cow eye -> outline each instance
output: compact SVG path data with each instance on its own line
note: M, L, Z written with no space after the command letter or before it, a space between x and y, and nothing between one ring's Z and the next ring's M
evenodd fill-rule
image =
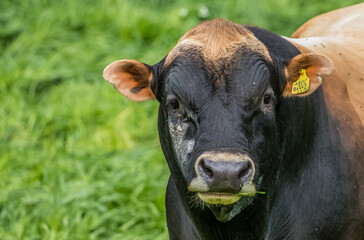
M179 103L176 99L172 99L169 104L170 104L172 110L175 111L179 109Z
M167 106L169 113L175 116L184 117L185 114L184 113L183 107L181 106L179 101L175 98L170 98L172 99L167 100Z
M270 103L271 99L271 95L270 94L266 94L265 93L264 98L263 100L264 104L268 105Z

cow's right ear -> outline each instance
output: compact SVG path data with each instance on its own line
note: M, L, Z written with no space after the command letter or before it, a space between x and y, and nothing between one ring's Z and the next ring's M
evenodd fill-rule
M151 86L153 79L153 75L152 68L136 60L120 60L112 63L105 68L103 74L104 79L109 82L121 93L128 98L134 101L144 101L148 100L155 99Z

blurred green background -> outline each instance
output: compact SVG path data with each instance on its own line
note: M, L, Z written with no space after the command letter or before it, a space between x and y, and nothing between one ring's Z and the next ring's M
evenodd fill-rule
M213 0L206 1L186 0L177 1L167 0L63 0L0 0L0 191L0 240L57 239L168 239L165 217L164 196L169 172L159 145L157 129L157 102L134 103L124 98L102 79L103 68L113 61L124 58L134 58L150 64L156 63L166 55L182 34L203 20L222 17L239 23L256 25L286 36L291 35L299 26L312 17L327 11L360 2L352 0L297 0L293 1L283 0L233 0L229 1Z

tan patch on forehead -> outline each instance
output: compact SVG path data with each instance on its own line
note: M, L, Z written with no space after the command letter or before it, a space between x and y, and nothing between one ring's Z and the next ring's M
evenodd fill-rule
M213 61L230 57L241 47L245 47L251 50L259 53L266 57L269 61L273 62L266 47L266 46L257 39L252 32L240 25L223 19L214 19L216 20L207 21L200 24L181 37L178 43L172 51L168 55L165 62L165 66L169 65L178 55L183 54L187 50L193 48L199 49L203 56L203 58L209 61Z

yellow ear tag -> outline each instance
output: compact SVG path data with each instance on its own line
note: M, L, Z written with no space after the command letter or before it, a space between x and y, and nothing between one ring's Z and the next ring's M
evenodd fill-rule
M307 75L306 74L306 69L300 69L299 71L300 75L298 80L293 83L292 88L292 94L298 94L303 93L307 91L308 91L309 87L309 79Z

